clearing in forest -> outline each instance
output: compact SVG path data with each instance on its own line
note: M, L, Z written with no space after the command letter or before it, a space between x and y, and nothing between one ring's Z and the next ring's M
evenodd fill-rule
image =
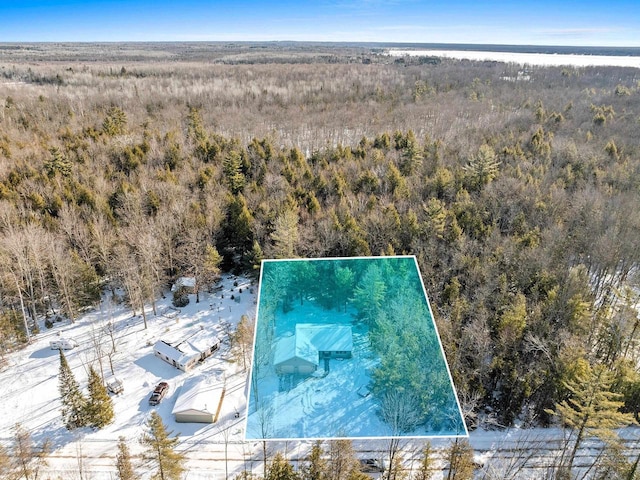
M415 257L414 256L319 259L269 260L262 263L246 434L247 439L292 439L466 436L467 432Z

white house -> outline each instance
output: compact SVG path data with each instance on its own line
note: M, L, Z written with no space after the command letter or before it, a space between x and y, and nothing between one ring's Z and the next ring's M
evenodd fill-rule
M154 355L177 368L186 372L195 366L200 361L202 361L213 354L219 347L220 343L217 337L212 338L202 334L196 334L184 340L176 342L172 342L161 340L155 343L154 347Z
M201 381L183 385L172 412L175 416L175 421L181 423L216 423L224 397L225 391L223 384L206 384Z
M278 374L312 374L317 370L321 360L325 360L325 371L328 367L328 360L334 358L352 358L353 342L352 330L350 326L340 325L296 324L295 335L277 338L274 353L274 366Z

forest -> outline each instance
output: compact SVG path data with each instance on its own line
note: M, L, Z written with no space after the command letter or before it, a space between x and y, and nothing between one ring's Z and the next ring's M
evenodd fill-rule
M228 45L33 45L19 49L0 45L0 353L19 348L38 328L40 318L49 326L62 318L76 319L106 291L144 315L177 276L194 275L198 288L206 284L219 259L222 270L256 274L262 258L329 257L410 254L417 259L469 429L564 424L576 429L576 443L599 432L590 425L611 419L611 428L636 423L640 417L638 274L640 243L640 70L615 67L540 67L419 57L390 57L371 47Z

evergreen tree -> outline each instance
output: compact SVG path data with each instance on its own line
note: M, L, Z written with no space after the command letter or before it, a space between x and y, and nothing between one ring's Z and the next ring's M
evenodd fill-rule
M202 118L199 111L196 107L190 107L188 117L187 138L192 141L196 145L204 145L207 139L207 134L203 124Z
M351 440L335 440L330 442L329 451L329 459L328 480L342 480L346 479L353 480L357 480L363 476L359 469L359 464L354 451Z
M112 106L107 112L101 128L105 134L109 136L114 136L124 134L126 131L127 117L125 112L118 107Z
M246 263L249 270L248 275L255 276L259 275L260 266L264 256L262 249L259 244L255 239L251 249L248 253Z
M473 451L468 441L456 439L448 449L446 453L449 464L448 472L446 480L472 480L474 471L473 458Z
M222 257L214 246L207 244L204 253L201 277L201 283L205 285L210 285L220 276L220 265L222 262Z
M308 460L308 464L303 469L302 479L307 480L326 480L328 477L328 464L327 460L323 458L324 451L323 451L320 440L312 445L312 448Z
M292 465L278 452L274 457L269 466L265 480L300 480L299 475L294 470Z
M427 443L423 451L422 459L420 459L420 463L416 472L413 476L411 480L431 480L435 472L436 468L434 464L433 450L430 443Z
M155 480L180 480L185 469L184 465L185 461L185 455L175 451L178 441L178 437L169 437L173 432L167 430L159 414L154 410L146 423L149 432L143 435L140 441L147 449L145 457L153 462L157 465L158 469L151 478Z
M62 405L61 413L63 422L68 430L70 430L87 425L86 410L87 400L83 395L64 354L62 349L60 349L59 389Z
M118 442L118 452L116 459L117 476L118 480L135 480L139 477L135 473L131 461L131 456L125 437L121 436Z
M71 164L69 161L60 150L60 149L56 147L51 147L50 152L51 156L49 160L45 161L44 166L45 171L48 177L52 178L58 173L64 177L69 177L71 174Z
M254 239L251 225L254 220L249 210L246 199L240 194L239 194L230 198L226 216L226 220L222 229L222 233L217 242L226 261L244 260L243 256L251 252L254 245Z
M225 179L230 191L234 195L238 194L244 187L245 183L245 177L242 171L242 159L240 154L235 151L231 151L223 161L223 171Z
M93 366L90 366L88 383L89 397L86 407L86 416L88 425L94 427L101 428L113 421L114 415L113 403L103 382Z
M496 160L496 156L493 148L488 145L484 144L480 146L477 154L464 169L469 177L470 186L473 188L481 188L491 182L498 175L500 162Z
M569 391L570 397L556 405L555 411L548 412L559 417L563 424L567 426L571 431L567 444L569 453L561 458L560 468L570 474L576 454L584 439L591 437L596 437L606 442L615 443L617 439L614 429L633 422L632 415L619 412L623 404L622 395L610 391L614 378L613 373L609 371L603 365L597 365L593 367L589 366L583 371L576 373L575 379L564 383L565 388Z
M274 226L274 230L271 236L274 244L273 249L273 254L274 258L294 258L296 255L297 245L299 238L298 223L299 219L297 211L288 208L280 215L275 219Z

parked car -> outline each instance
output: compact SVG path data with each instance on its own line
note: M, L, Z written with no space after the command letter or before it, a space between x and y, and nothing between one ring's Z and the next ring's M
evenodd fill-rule
M115 395L122 393L124 390L123 382L115 377L111 377L106 380L106 385L107 389L110 393L117 394Z
M168 383L164 382L160 382L155 388L149 399L149 405L158 405L166 395L168 393L169 387Z
M72 349L78 346L78 344L74 339L58 338L60 339L50 341L50 349L56 349L60 350L61 349L65 350Z
M384 472L384 467L380 459L372 458L365 459L359 459L360 465L360 471L364 473L380 473Z

